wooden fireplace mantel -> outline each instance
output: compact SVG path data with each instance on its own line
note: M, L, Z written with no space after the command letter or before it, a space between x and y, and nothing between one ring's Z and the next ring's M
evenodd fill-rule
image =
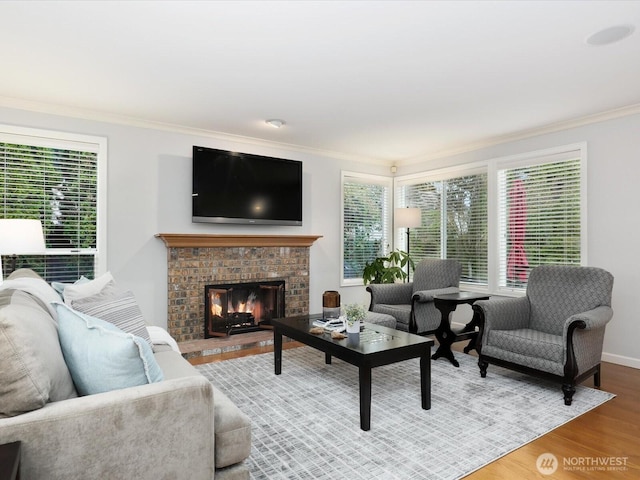
M219 247L309 247L318 239L323 237L319 235L227 235L205 234L182 234L161 233L154 235L163 240L167 248L196 248Z

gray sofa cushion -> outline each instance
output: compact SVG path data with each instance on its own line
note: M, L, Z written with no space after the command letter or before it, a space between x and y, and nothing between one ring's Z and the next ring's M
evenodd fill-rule
M219 389L212 385L214 393L214 421L215 443L215 468L223 468L242 461L249 456L251 448L251 425L249 417L245 414ZM155 357L163 372L166 380L183 377L201 375L194 367L179 354L172 350L163 349L155 352Z
M0 291L0 357L2 361L0 372L0 418L16 415L43 407L47 402L63 400L77 396L71 377L64 360L58 339L56 324L41 303L29 294L18 290L5 289Z

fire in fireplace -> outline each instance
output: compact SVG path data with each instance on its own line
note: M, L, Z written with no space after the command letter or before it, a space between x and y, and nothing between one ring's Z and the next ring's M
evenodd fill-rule
M205 338L209 338L258 330L269 324L271 319L283 317L285 310L284 301L285 284L284 280L246 283L205 285Z

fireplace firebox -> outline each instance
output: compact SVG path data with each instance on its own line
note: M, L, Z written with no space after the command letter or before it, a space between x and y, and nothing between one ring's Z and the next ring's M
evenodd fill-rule
M204 326L205 338L209 338L260 330L269 325L272 318L284 317L285 307L284 303L285 295L285 283L284 280L266 281L227 284L205 285L205 307Z

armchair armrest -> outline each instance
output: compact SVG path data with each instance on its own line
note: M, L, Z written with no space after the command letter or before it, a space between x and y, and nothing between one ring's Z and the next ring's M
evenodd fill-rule
M569 328L569 326L575 322L584 322L584 329L589 330L601 328L605 326L611 319L613 315L613 309L608 306L600 306L592 310L572 315L565 322L564 329L565 333ZM578 328L583 328L582 326L578 326Z
M377 304L410 304L413 290L413 282L406 283L376 284L370 284L365 288L371 295L370 310Z
M54 480L66 478L179 478L188 470L192 478L214 478L213 390L209 382L200 375L173 379L151 384L49 403L40 409L17 416L0 419L0 443L22 441L21 475L25 478L46 478Z
M418 291L413 293L412 300L414 302L422 303L429 302L433 301L434 296L439 295L455 293L459 292L459 287L447 287L445 288Z
M485 334L491 329L504 330L508 330L526 328L529 322L530 310L530 305L527 297L494 297L487 300L480 300L475 302L473 306L474 310L481 312L481 320Z
M600 363L602 352L602 343L606 324L610 321L613 315L613 309L608 306L600 306L589 311L575 314L565 320L563 332L563 340L566 346L565 355L565 372L572 376L579 374Z

